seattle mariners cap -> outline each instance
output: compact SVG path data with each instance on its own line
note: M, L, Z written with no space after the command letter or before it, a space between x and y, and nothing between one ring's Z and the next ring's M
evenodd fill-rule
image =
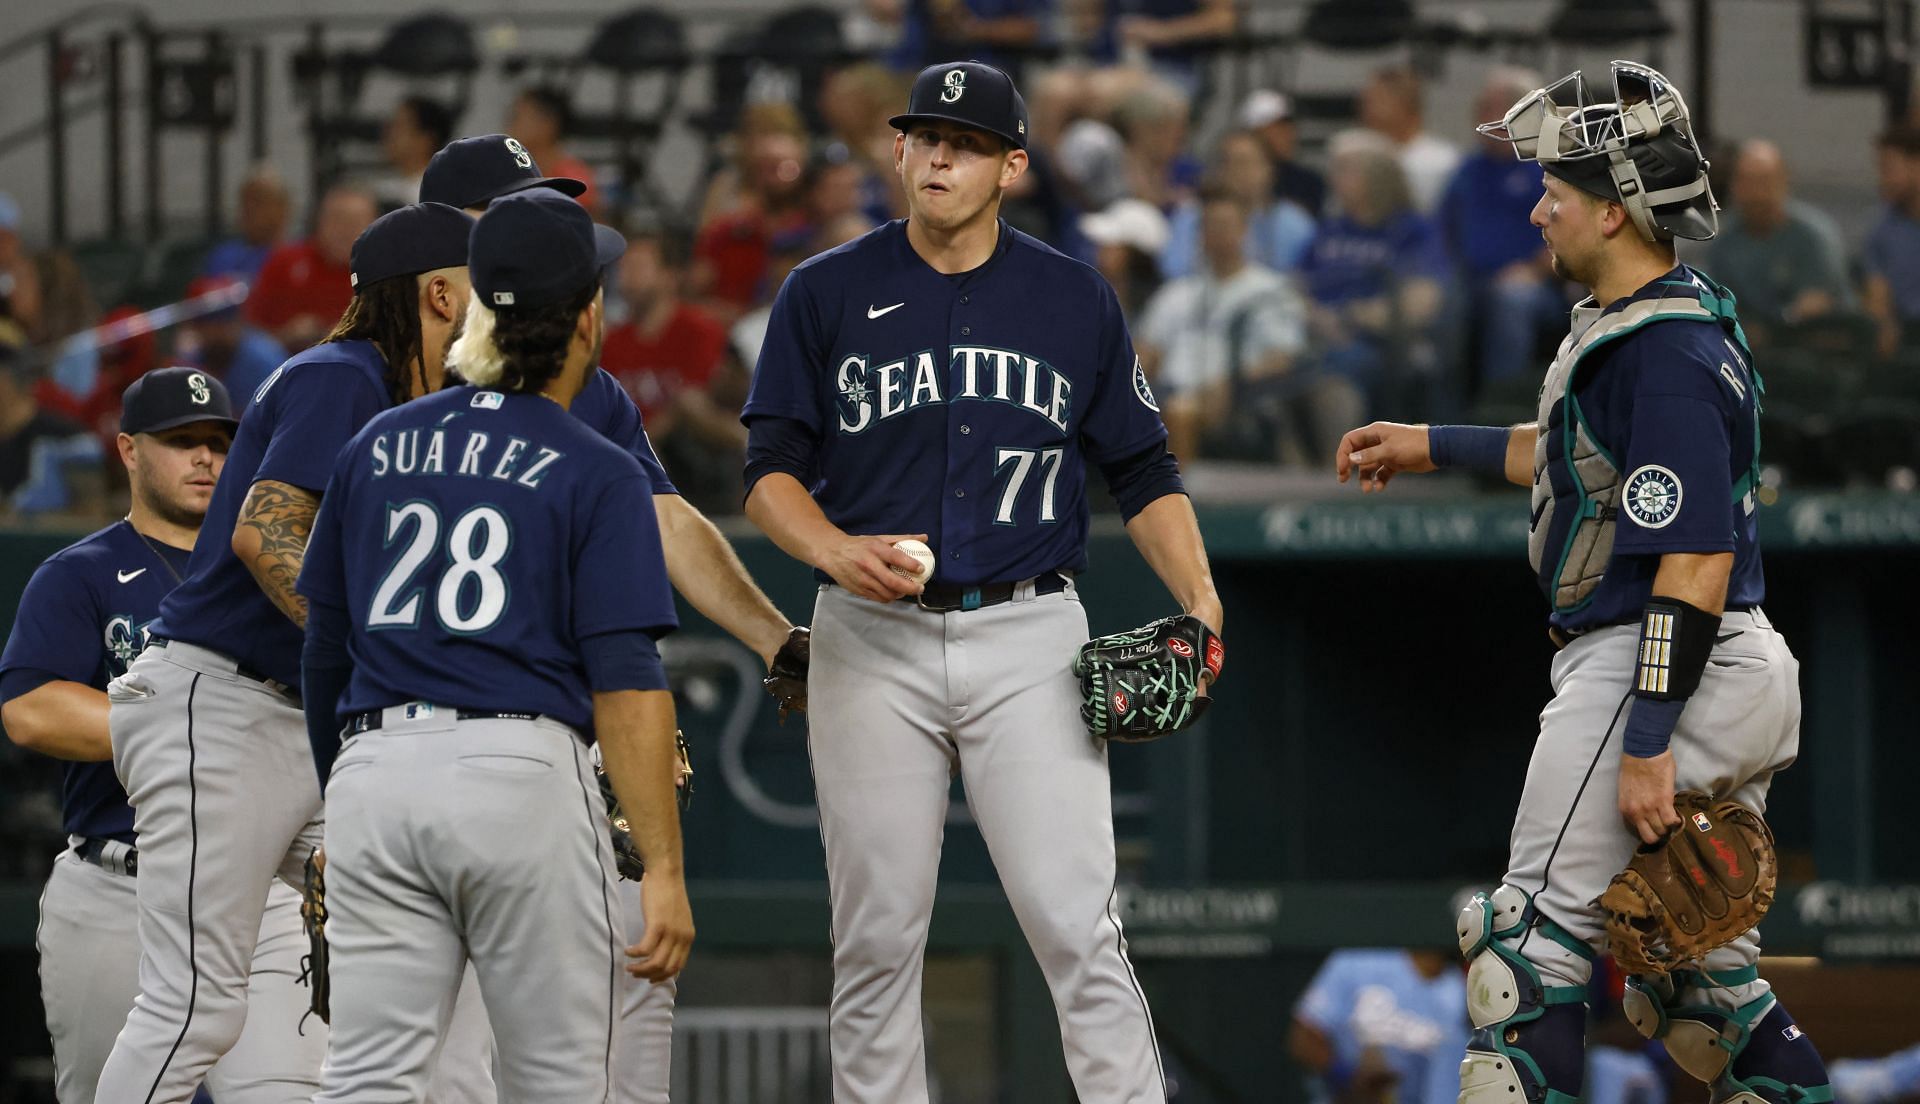
M1017 149L1027 147L1028 111L1010 76L998 68L978 62L956 62L925 68L914 81L907 112L889 119L889 125L904 132L917 121L936 120L955 123L997 134Z
M511 194L493 203L473 227L468 265L474 290L483 304L495 310L533 308L561 302L594 283L604 267L620 257L627 245L623 236L608 227L597 225L578 203L556 191L541 189Z
M461 209L438 203L421 203L399 208L375 220L354 242L350 256L350 279L356 294L362 289L389 278L467 265L468 239L475 221Z
M503 133L457 139L434 154L423 174L419 194L420 201L442 203L459 208L483 207L499 197L533 188L547 188L575 198L586 191L584 182L565 177L545 177L521 142Z
M119 428L124 434L153 433L200 421L222 422L230 431L237 426L227 389L217 378L192 367L168 367L153 370L136 379L124 392Z

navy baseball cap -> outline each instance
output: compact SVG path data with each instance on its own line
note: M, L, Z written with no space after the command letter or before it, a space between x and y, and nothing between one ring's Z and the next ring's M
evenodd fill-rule
M889 125L906 132L917 121L935 120L961 124L999 135L1017 149L1027 148L1028 110L1011 77L999 68L971 61L929 66L914 81L907 112L889 119Z
M218 379L198 369L187 367L167 367L149 371L134 381L124 392L119 427L123 433L154 433L200 421L220 422L231 431L237 427L228 391Z
M543 177L533 158L519 141L503 133L457 139L434 154L423 174L419 194L420 201L442 203L459 208L483 207L499 197L534 188L550 189L575 198L585 193L586 183L567 177Z
M467 265L468 241L475 220L460 209L438 203L419 203L397 209L375 220L356 240L350 254L350 280L356 294L365 287L396 276L417 274L442 268L459 267Z
M567 196L551 190L539 189L506 195L493 203L472 228L468 264L472 285L481 302L492 309L522 309L557 304L595 283L604 267L620 257L627 247L624 237L609 227L596 225L583 207Z

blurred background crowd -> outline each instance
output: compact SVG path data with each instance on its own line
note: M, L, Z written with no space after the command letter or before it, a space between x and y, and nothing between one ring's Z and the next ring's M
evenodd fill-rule
M904 213L886 118L902 106L912 71L934 58L981 57L1015 70L1032 111L1032 166L1005 206L1008 223L1098 267L1115 286L1183 462L1323 467L1342 429L1372 417L1501 422L1529 417L1540 368L1563 332L1573 290L1555 278L1528 214L1540 193L1540 170L1470 131L1543 82L1541 73L1483 57L1472 102L1432 103L1418 57L1375 63L1352 88L1300 97L1278 80L1220 80L1219 46L1244 39L1248 11L1229 0L868 0L855 10L778 13L762 34L820 38L816 62L783 83L742 70L696 123L715 125L680 198L665 198L646 156L661 104L586 118L575 107L565 59L522 59L505 113L470 111L457 92L402 82L394 102L356 120L310 118L313 178L293 184L274 158L261 159L218 199L222 235L54 242L0 191L0 508L19 517L111 514L117 475L106 439L125 383L158 364L196 364L244 397L285 357L325 333L350 297L346 260L354 237L381 211L414 199L426 160L451 137L502 130L520 141L545 172L588 181L582 202L637 243L607 282L613 307L604 363L631 392L676 480L707 511L734 512L744 434L736 419L774 295L791 266ZM1795 194L1794 167L1769 135L1712 136L1721 236L1682 255L1734 290L1769 386L1767 445L1776 483L1912 486L1920 415L1920 125L1897 115L1857 158L1860 175L1877 174L1881 211L1849 241L1832 215ZM645 8L605 24L586 50L632 69L670 65L671 16ZM379 49L415 59L472 43L457 19L430 15L392 27ZM347 63L315 47L308 68ZM1357 4L1356 19L1408 5Z

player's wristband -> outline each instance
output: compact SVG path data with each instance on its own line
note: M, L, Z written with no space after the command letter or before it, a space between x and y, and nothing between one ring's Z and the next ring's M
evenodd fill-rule
M1666 750L1686 702L1699 686L1722 619L1676 598L1655 595L1648 601L1642 619L1632 692L1635 699L1623 736L1625 753L1640 758L1655 756Z
M1504 475L1506 468L1506 453L1511 432L1510 428L1464 425L1439 425L1428 428L1428 443L1430 458L1438 469L1463 469L1495 475Z

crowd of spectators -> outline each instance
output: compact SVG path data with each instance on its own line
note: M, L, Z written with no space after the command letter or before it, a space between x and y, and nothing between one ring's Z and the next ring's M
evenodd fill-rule
M0 195L0 491L11 514L86 513L110 502L117 477L103 442L115 395L136 374L164 362L194 364L248 396L286 355L323 336L349 301L349 247L381 210L414 199L429 157L450 138L501 125L548 174L584 180L583 205L628 232L634 246L609 280L609 327L603 363L631 392L683 489L712 511L735 510L742 432L736 420L776 291L792 266L905 213L887 120L901 106L914 66L960 50L1018 66L1031 111L1030 166L1003 207L1008 223L1098 267L1116 289L1181 459L1319 466L1343 429L1366 417L1471 417L1488 399L1527 396L1563 328L1574 291L1556 276L1529 214L1541 193L1540 170L1467 126L1497 116L1541 78L1506 66L1492 69L1469 109L1430 110L1417 72L1399 64L1376 69L1355 89L1345 127L1308 143L1289 94L1268 87L1210 114L1196 111L1202 41L1231 25L1233 6L1208 0L1122 0L1074 7L1096 49L1091 59L1041 66L1025 53L1038 29L1030 0L872 0L870 14L900 24L899 46L886 58L838 65L802 100L750 97L711 154L696 191L673 210L618 177L619 159L577 140L568 90L543 84L523 88L497 122L418 95L400 100L379 136L385 170L334 180L298 220L284 179L269 165L248 173L237 190L233 236L208 244L184 322L158 333L113 324L131 312L118 303L97 304L71 255L24 245L17 207ZM1815 326L1828 356L1852 333L1875 362L1903 357L1920 330L1920 129L1894 126L1877 141L1882 217L1851 255L1831 218L1796 198L1780 146L1757 136L1715 152L1716 187L1724 205L1719 238L1682 256L1734 290L1755 345L1790 350Z

